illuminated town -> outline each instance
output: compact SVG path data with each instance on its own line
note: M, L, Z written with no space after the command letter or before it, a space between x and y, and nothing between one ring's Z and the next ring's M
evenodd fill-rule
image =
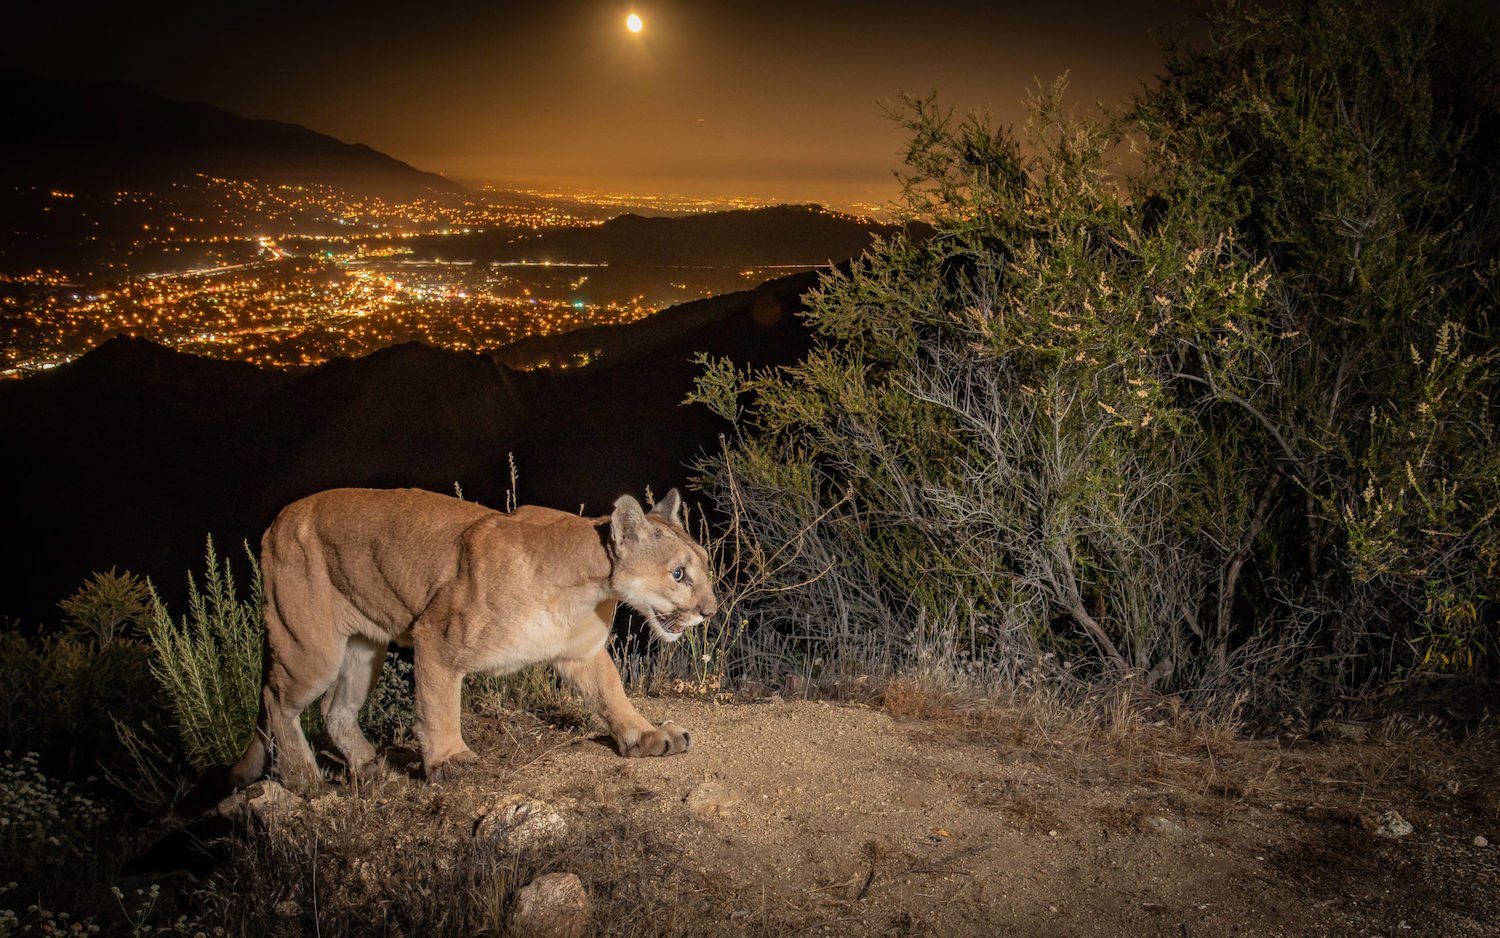
M390 344L415 341L449 349L477 351L588 326L626 324L673 304L754 285L788 268L617 271L598 264L439 260L417 256L412 245L487 231L524 237L551 230L598 225L623 211L683 213L753 207L762 204L485 189L404 201L354 196L328 187L275 185L201 177L198 185L175 185L163 193L121 191L102 198L57 191L27 193L31 217L45 219L45 232L6 231L6 267L0 271L0 377L21 378L73 360L114 335L144 337L184 352L281 368L312 366L335 357L358 357ZM66 246L54 256L26 253L32 241Z

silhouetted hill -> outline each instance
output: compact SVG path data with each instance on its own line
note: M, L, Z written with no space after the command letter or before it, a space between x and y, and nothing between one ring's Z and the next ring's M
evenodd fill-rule
M557 262L653 266L814 266L850 259L867 249L876 235L893 233L897 228L807 205L782 205L764 208L727 211L679 217L645 217L633 214L619 216L598 227L557 229L530 236L491 232L415 240L415 256L447 260Z
M8 141L0 151L0 182L91 191L156 186L190 179L196 174L294 184L321 183L353 191L401 198L463 189L440 176L423 172L361 144L348 144L292 123L244 118L205 104L167 100L119 82L63 83L0 70L0 121Z
M799 297L816 279L809 273L747 291L664 311L649 319L584 339L605 353L593 367L555 372L515 372L494 358L406 344L301 372L286 373L183 355L144 340L114 339L73 364L0 388L0 433L10 457L0 462L0 510L13 551L0 570L0 612L34 622L57 619L55 605L94 571L116 567L151 576L171 602L181 596L186 571L201 569L204 536L212 532L221 552L238 559L243 539L254 544L277 510L300 495L335 486L417 486L451 494L456 481L469 499L500 506L507 482L507 453L516 454L521 501L603 513L618 494L685 484L690 459L714 445L724 426L703 407L680 407L695 372L690 356L699 350L762 366L792 362L809 346ZM566 358L570 340L562 336L557 347L532 350Z
M794 318L802 308L799 297L817 283L820 275L814 270L768 281L755 289L681 304L630 325L585 327L557 335L525 338L489 353L498 362L514 369L558 365L567 367L583 363L635 362L658 353L675 354L681 344L707 349L709 344L734 349L719 340L712 333L724 327L725 303L734 305L739 316L741 308L748 312L749 321L757 327L750 337L775 330L786 317Z

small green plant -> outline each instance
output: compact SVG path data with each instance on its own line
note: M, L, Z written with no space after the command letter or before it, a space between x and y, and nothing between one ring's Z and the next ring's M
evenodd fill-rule
M0 749L39 753L43 769L69 778L112 769L114 758L112 719L132 724L153 718L154 704L147 647L135 640L120 640L103 647L70 634L50 634L32 638L14 631L0 632Z
M97 572L70 597L58 603L74 629L103 648L124 637L133 629L140 629L150 620L152 612L150 587L147 582L128 571L118 574L112 566L108 572Z
M147 583L153 611L145 630L152 655L150 669L162 712L150 720L112 720L122 756L122 767L107 770L104 777L146 810L157 811L167 808L183 788L184 765L194 773L232 762L242 751L257 718L262 675L263 619L264 598L258 564L247 543L245 550L251 569L250 597L241 599L229 562L218 557L211 538L207 538L202 588L192 574L188 574L188 614L175 621L151 583ZM303 714L317 716L315 707Z
M413 665L392 650L387 655L378 680L371 692L360 714L360 724L365 733L378 745L401 742L413 727L414 707L412 676Z
M250 598L240 599L228 561L220 562L210 537L207 542L203 589L189 573L189 614L176 623L152 588L154 613L146 631L156 654L151 670L168 702L182 755L194 771L228 763L239 755L256 722L262 673L263 595L258 563L246 544L251 571Z
M472 673L465 678L464 697L468 706L478 711L492 714L512 710L525 710L554 724L582 729L592 724L593 716L581 699L562 683L549 665L536 665L505 674Z

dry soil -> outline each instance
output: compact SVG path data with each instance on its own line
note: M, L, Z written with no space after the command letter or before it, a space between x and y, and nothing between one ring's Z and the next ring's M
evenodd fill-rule
M623 760L599 736L569 733L520 712L502 720L475 718L466 732L485 760L448 792L448 811L472 825L501 794L518 794L549 804L568 822L567 838L626 838L630 849L559 851L547 867L566 870L570 857L595 901L598 931L647 931L653 919L662 931L692 934L980 935L1500 935L1500 807L1493 736L1443 737L1408 721L1325 726L1326 742L1291 735L1254 742L1137 718L1087 730L1023 709L932 719L902 718L872 706L774 699L730 705L660 697L639 702L648 718L675 720L694 731L692 751L667 758ZM405 798L386 790L394 824ZM400 782L417 793L433 786Z

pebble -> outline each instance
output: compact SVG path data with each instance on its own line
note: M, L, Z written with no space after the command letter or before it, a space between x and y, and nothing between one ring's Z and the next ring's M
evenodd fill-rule
M1392 839L1398 839L1413 833L1413 826L1407 821L1395 810L1387 810L1380 815L1374 833L1380 836Z
M1489 846L1489 842L1487 838L1482 835L1477 835L1472 839L1473 846L1481 848Z
M1166 817L1157 815L1147 817L1142 823L1143 829L1166 835L1181 835L1185 830L1180 823Z

